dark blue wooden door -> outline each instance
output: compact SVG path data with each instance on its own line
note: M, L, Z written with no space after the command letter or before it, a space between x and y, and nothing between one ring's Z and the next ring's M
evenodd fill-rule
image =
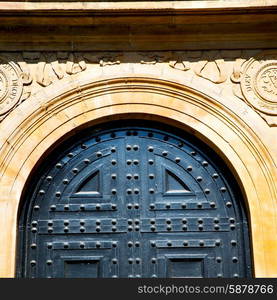
M242 199L229 183L216 156L205 154L206 148L190 142L186 139L160 130L137 127L128 127L101 131L90 135L86 139L81 141L76 138L75 144L49 161L46 169L25 203L25 211L22 215L20 225L21 236L20 249L19 275L25 277L226 277L250 277L250 264L247 225L242 203Z

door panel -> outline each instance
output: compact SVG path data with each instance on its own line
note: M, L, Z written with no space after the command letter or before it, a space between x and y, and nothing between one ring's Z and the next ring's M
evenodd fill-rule
M250 259L248 241L247 223L240 195L227 180L231 179L221 170L222 166L214 156L206 156L204 145L193 143L188 139L155 129L128 126L128 128L115 128L91 134L81 139L76 138L68 148L54 156L43 170L39 180L33 184L33 188L27 198L20 222L20 252L19 275L25 277L201 277L243 277L250 276Z

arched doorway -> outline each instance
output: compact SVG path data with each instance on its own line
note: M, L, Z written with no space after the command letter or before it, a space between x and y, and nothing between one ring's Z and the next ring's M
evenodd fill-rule
M28 189L20 219L20 232L18 270L18 275L24 277L247 277L251 276L248 226L242 197L233 177L218 156L207 146L182 131L159 124L135 121L116 122L87 130L82 134L72 138L52 154L42 166Z

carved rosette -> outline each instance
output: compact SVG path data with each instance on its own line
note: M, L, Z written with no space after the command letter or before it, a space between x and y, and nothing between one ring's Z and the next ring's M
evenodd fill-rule
M277 124L277 51L264 51L255 57L251 58L243 64L242 76L240 81L241 91L245 99L256 111L260 113L263 118L272 126Z
M22 73L19 67L15 63L11 62L5 63L0 63L0 120L14 107L18 104L21 98L23 91L23 86Z

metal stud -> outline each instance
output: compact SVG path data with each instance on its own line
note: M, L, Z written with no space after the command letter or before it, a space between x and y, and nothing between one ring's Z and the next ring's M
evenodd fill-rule
M222 258L220 257L216 257L216 262L221 263L222 262Z
M216 240L215 243L216 246L220 246L221 244L220 240Z
M116 226L112 226L112 231L115 232L117 231L117 227Z
M214 224L214 229L217 230L221 229L220 228L220 226L216 224L215 226Z
M151 261L154 265L155 264L157 260L155 259L157 258L152 258Z
M238 262L238 258L237 257L233 257L232 260L233 263L237 263Z
M111 162L112 165L116 165L117 161L113 159Z
M39 193L39 195L44 195L45 193L45 191L44 190L40 190Z
M134 165L138 165L139 164L139 160L133 160Z
M38 211L40 208L40 206L39 205L35 205L34 208L34 210Z
M183 246L186 246L184 247L188 246L188 241L185 240L183 243Z
M112 263L115 264L117 264L118 261L115 257L113 260L112 258Z
M216 206L215 202L211 201L213 202L210 202L210 206L211 208L215 208Z
M154 148L151 146L149 146L148 149L149 152L153 152Z
M188 166L187 169L187 171L192 171L192 166Z
M56 197L60 197L61 196L61 192L59 191L55 193Z
M63 244L63 248L66 249L70 248L69 247L69 244L67 242Z
M198 208L202 208L202 203L200 201L197 205Z
M127 173L126 178L130 180L131 178L132 180L132 174L128 174Z
M96 153L97 158L98 157L102 157L102 151L101 153L100 151Z
M53 228L52 227L48 227L48 233L52 233L53 232Z
M217 273L217 278L222 278L223 276L220 272L218 275Z
M199 182L200 182L204 179L200 176L199 176L195 179Z
M138 145L134 145L133 148L134 151L138 151L139 150L139 146Z
M182 228L183 231L187 231L187 226L185 225L183 225Z
M48 249L52 249L53 246L52 243L47 243L47 247Z
M80 211L84 211L85 209L85 205L81 204L83 205L80 205Z
M155 231L156 230L156 226L153 225L150 227L151 231Z
M37 227L36 229L35 227L31 229L32 234L33 233L36 233L37 231Z
M231 224L230 227L231 230L233 230L237 227L236 226L235 224Z
M101 231L101 227L100 226L96 226L96 232L100 232ZM81 229L80 230L81 232Z
M141 263L141 259L140 258L136 258L136 260L135 258L136 264L140 264Z
M52 176L48 176L47 175L46 180L49 182L53 179Z
M101 225L101 222L98 218L95 223L97 224L95 225Z
M218 218L214 218L214 220L213 220L215 224L218 224L219 223L219 219Z
M68 184L69 182L69 180L67 179L63 179L63 184Z
M171 247L172 246L172 242L170 241L168 241L167 244L167 246Z
M32 221L32 226L35 227L37 226L38 222L36 221Z
M112 175L111 173L111 178L114 179L116 179L117 175L113 173Z
M138 242L135 242L135 247L140 247L140 242L136 241Z
M56 168L60 169L62 166L62 164L61 163L57 163L56 166Z
M238 278L240 276L236 273L234 274L233 275L234 278Z
M90 160L86 158L87 159L85 159L82 161L86 164L89 164L90 162Z
M199 225L198 228L201 232L204 228L203 225Z
M152 248L153 247L157 246L156 245L156 244L153 240L151 243Z
M213 179L216 179L220 176L216 173L214 173L212 176Z
M180 163L181 160L180 157L176 157L175 160L176 163Z
M81 148L83 149L87 149L87 145L83 144L81 144Z
M205 189L204 192L206 194L210 194L210 190L209 189Z
M133 227L132 226L128 226L128 230L130 233L133 229Z
M68 227L64 227L64 232L67 233L69 232L69 228Z
M167 151L163 151L162 154L163 156L167 156L168 154L168 152Z
M130 195L131 193L132 195L132 189L128 189L127 188L126 193Z
M151 166L152 165L154 164L154 160L150 159L149 158L148 162Z
M205 244L203 240L200 240L199 242L199 246L201 246L201 247L205 246Z
M235 240L231 240L231 244L232 246L236 246L237 245L237 241Z
M117 192L117 190L116 189L112 189L111 192L114 196Z
M208 162L207 161L203 161L202 164L204 167L208 166Z
M33 261L30 261L31 266L35 266L36 265L36 261L35 260L31 260Z
M117 224L117 220L116 219L112 219L111 223L113 224L111 225L116 225Z
M132 225L133 221L132 219L128 219L128 221L127 221L129 225Z
M171 207L170 203L168 203L165 205L166 209L170 209Z
M151 203L149 207L151 208L149 209L155 209L155 204Z
M229 209L232 205L232 203L231 202L227 202L226 205Z
M132 160L128 160L126 161L127 165L131 165L132 164Z
M113 210L116 210L117 206L116 204L112 204L111 207Z
M182 203L182 209L186 209L187 206L186 203Z
M96 244L96 248L101 248L101 243L97 241Z
M183 218L182 221L183 224L187 224L187 219L185 218Z
M96 210L100 210L101 209L101 205L100 204L96 204Z
M132 149L131 145L127 145L126 148L127 151L130 151Z
M130 241L127 243L128 247L132 247L133 245L134 244Z
M50 208L50 210L55 211L56 209L56 205L51 205Z
M64 210L68 211L69 209L69 205L64 205Z
M135 203L134 206L135 209L139 209L139 204L137 203Z
M85 227L83 226L80 227L80 232L83 232L81 233L85 232Z
M172 226L168 225L167 227L167 231L171 231L172 230Z
M154 194L155 191L154 188L150 188L149 191L150 194Z
M36 249L37 247L38 246L34 243L33 243L30 245L31 249Z
M225 187L221 187L220 190L220 191L224 193L225 191L226 193L226 188Z
M113 242L112 245L113 248L116 248L117 246L117 242Z
M139 175L138 174L134 174L133 178L134 176L134 179L138 180L136 179L139 179Z
M114 153L116 152L116 148L115 147L111 147L111 152Z
M133 263L133 259L131 258L129 258L128 261L129 264L132 264Z
M73 168L72 171L74 174L77 174L79 170L77 169L79 168Z
M80 241L79 247L82 249L86 248L85 247L85 243L81 242Z

